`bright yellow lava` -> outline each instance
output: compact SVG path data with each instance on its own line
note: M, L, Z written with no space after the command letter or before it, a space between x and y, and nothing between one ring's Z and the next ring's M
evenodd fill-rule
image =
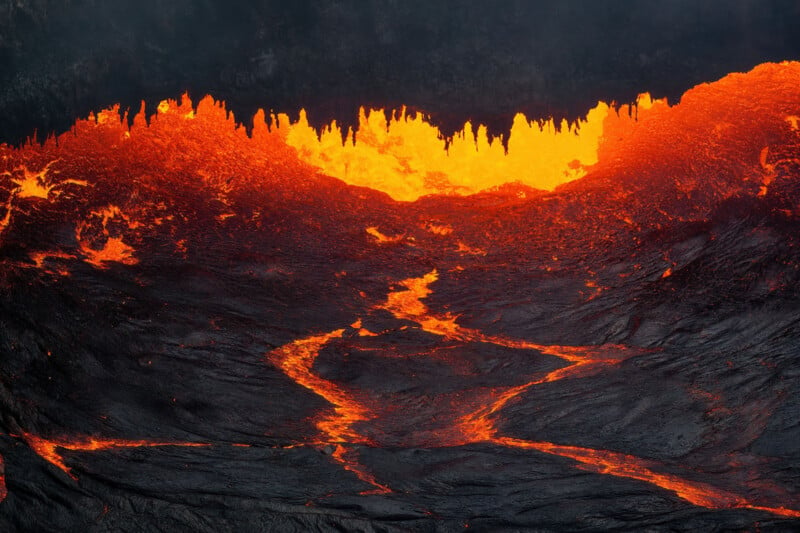
M485 126L474 127L470 121L455 135L448 146L440 130L420 114L408 114L405 109L387 121L384 110L360 110L357 130L347 130L343 140L342 128L334 121L319 133L308 123L306 113L302 110L297 122L291 123L286 115L278 115L279 129L286 134L286 142L297 150L301 159L348 183L384 191L397 200L412 201L426 194L471 194L512 182L518 182L537 189L551 190L563 183L584 177L587 168L597 162L597 155L607 121L613 121L618 132L620 122L635 122L635 115L666 104L666 100L653 100L649 94L641 94L637 102L636 113L631 113L631 106L614 107L602 102L588 112L585 118L571 124L564 120L531 121L521 113L516 115L509 135L507 152L501 138L490 139Z

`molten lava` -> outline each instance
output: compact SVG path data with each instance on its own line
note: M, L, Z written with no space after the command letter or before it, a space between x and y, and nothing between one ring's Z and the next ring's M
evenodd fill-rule
M609 118L621 123L634 121L630 105L619 109L602 102L587 113L586 118L573 124L559 123L552 119L540 122L530 120L520 113L515 116L506 147L502 138L490 139L485 126L475 127L469 122L447 143L438 129L421 114L409 115L405 108L387 118L384 109L360 110L357 129L345 132L334 122L323 128L319 135L308 123L305 112L301 112L298 121L284 126L288 117L279 118L280 129L287 129L287 143L296 148L302 159L322 169L326 174L337 177L350 184L369 187L384 191L397 200L413 201L426 194L471 194L513 181L535 188L551 190L558 185L585 176L587 168L596 163L598 148L604 134L604 124ZM647 93L639 97L635 114L642 114L654 106L666 106L666 100L652 100Z
M75 479L77 478L66 464L58 449L73 451L87 452L109 450L124 448L157 447L173 446L182 447L204 447L210 445L204 443L182 442L156 442L144 440L100 439L91 437L87 438L52 440L26 433L22 437L37 454Z
M571 378L586 377L635 355L640 355L649 351L616 345L590 347L548 346L483 334L476 330L460 327L453 316L432 314L422 300L431 294L430 285L439 278L435 269L422 277L408 279L399 283L401 289L389 293L386 301L374 310L387 310L399 319L413 321L423 331L461 342L480 342L512 348L533 350L561 358L569 364L519 386L493 392L484 400L485 406L465 416L450 430L440 431L440 445L453 446L487 442L509 447L528 449L577 460L583 469L597 473L639 480L673 492L682 499L694 505L711 509L748 508L794 518L800 517L800 510L759 505L735 494L671 474L654 472L655 462L616 452L544 442L535 442L499 435L496 420L504 406L535 385ZM369 400L353 400L355 396L364 397L363 391L350 391L316 375L313 370L314 361L325 344L333 339L341 338L345 330L341 329L327 334L318 335L299 340L275 350L267 356L294 381L324 398L334 405L334 413L320 418L316 425L336 448L332 457L364 481L375 486L376 490L363 493L384 493L392 489L380 483L347 453L344 443L380 446L379 442L371 441L355 430L355 426L378 418L370 411ZM360 319L352 325L362 335L373 337L375 333L363 330ZM618 357L609 357L616 352Z
M580 468L593 472L643 481L673 492L678 496L694 505L711 509L746 508L765 511L783 516L795 518L800 517L800 511L781 507L762 506L751 503L742 497L723 490L717 489L705 483L691 481L671 474L661 474L651 470L654 462L619 453L572 446L566 446L545 442L534 442L504 437L494 439L499 445L535 450L546 453L570 458L580 463Z
M225 359L213 340L184 344L162 321L171 308L149 286L162 271L192 287L221 314L191 326L224 334L226 316L253 335L235 347L258 345L258 369L278 377L289 391L305 389L329 404L309 415L309 434L287 440L324 451L333 462L370 487L363 494L401 494L402 489L364 464L367 449L501 447L568 458L588 472L629 479L670 492L691 505L711 509L750 509L800 519L800 504L789 495L777 504L758 491L702 481L703 471L615 451L515 437L509 413L539 391L623 374L624 369L662 355L670 335L714 336L714 328L684 328L682 316L643 326L646 331L668 331L660 339L638 342L639 310L657 296L672 299L680 284L708 266L691 254L719 237L690 233L736 201L755 201L788 226L798 218L800 62L760 67L690 90L676 106L642 95L634 107L599 104L577 123L533 122L518 114L506 139L489 139L486 128L469 123L449 141L421 114L360 110L358 129L345 132L334 122L316 133L302 112L298 121L258 112L250 136L223 105L206 96L195 108L188 99L163 101L148 124L143 109L129 125L116 107L77 122L71 132L17 148L0 145L0 246L4 250L2 282L11 287L22 278L32 288L74 282L89 294L74 297L91 310L92 321L109 317L108 337L117 326L133 337L157 329L171 346ZM49 439L26 433L21 438L37 455L76 479L62 453L167 446L205 447L204 443L94 438ZM569 306L579 309L580 332L556 331L547 339L528 323L549 312L557 322ZM358 357L373 359L391 386L382 387L339 370ZM19 351L49 373L50 332L27 343ZM678 227L692 236L675 254L656 246L662 232ZM268 294L251 307L216 300L214 292ZM114 287L114 305L93 307L98 279ZM519 316L514 317L515 295L496 295L513 276L520 277L513 291L543 290L519 296ZM766 407L751 441L723 443L738 453L764 432L771 412ZM73 345L90 344L91 320L76 321ZM768 290L786 296L787 283L766 264ZM754 247L770 243L771 233L753 231L741 239ZM260 305L273 306L266 320L246 322L244 315ZM280 330L282 341L254 341L258 328ZM449 387L436 388L421 374L432 367ZM633 287L619 303L621 310L606 301L619 288ZM466 360L476 352L483 360L499 354L486 368ZM124 292L143 289L140 308ZM762 278L746 279L748 291L758 292ZM448 282L462 297L446 304ZM0 502L6 497L5 479L0 458ZM8 329L38 322L25 314ZM471 308L490 305L485 316L468 316ZM717 443L712 428L697 439ZM53 373L73 371L66 364L53 366ZM170 349L146 346L159 356ZM522 359L521 368L504 369Z

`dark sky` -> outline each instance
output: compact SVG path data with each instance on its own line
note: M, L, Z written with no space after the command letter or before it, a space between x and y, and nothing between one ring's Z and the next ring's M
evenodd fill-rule
M278 0L0 0L0 141L15 142L34 132L63 131L76 118L116 102L138 109L139 100L153 102L188 91L197 98L207 93L226 100L239 118L248 118L259 107L293 113L306 106L314 123L335 119L353 121L358 105L395 106L403 104L426 111L447 128L459 126L469 117L502 129L517 110L532 116L580 116L599 99L629 101L645 89L675 101L686 88L769 60L800 59L800 0L668 0L652 1L598 0L575 1L325 0L310 2Z

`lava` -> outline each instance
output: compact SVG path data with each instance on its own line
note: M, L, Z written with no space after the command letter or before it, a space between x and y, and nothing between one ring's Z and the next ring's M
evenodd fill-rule
M603 450L582 447L559 445L547 442L535 442L506 437L499 437L492 440L497 444L510 447L532 449L545 453L569 458L581 463L580 468L593 472L643 481L672 492L682 499L694 505L711 509L722 509L743 508L762 511L793 518L800 518L800 511L781 507L762 506L749 502L745 498L700 482L695 482L670 474L657 473L651 469L652 461L645 460L629 455Z
M110 225L117 220L127 229L135 229L138 224L122 213L118 207L111 205L101 210L92 212L89 220L76 226L75 235L86 262L98 268L106 268L108 262L116 262L128 265L132 265L138 262L134 255L135 249L123 241L124 235L112 235L112 229Z
M655 472L654 461L612 451L524 440L500 435L496 419L507 404L534 386L570 378L586 377L634 356L653 352L620 345L590 346L561 346L543 345L483 334L477 330L461 327L453 315L434 315L421 300L431 295L430 285L438 279L438 272L434 269L423 276L398 282L399 289L388 293L386 301L374 308L391 312L396 318L416 322L422 330L455 341L489 343L511 348L534 350L561 358L568 364L521 385L492 391L484 406L460 419L456 426L441 432L442 445L449 446L483 443L491 443L507 447L528 449L572 459L580 463L580 468L596 473L638 480L672 492L692 505L713 509L745 508L793 518L800 518L800 512L789 508L759 505L733 493L672 474ZM346 448L342 443L356 443L369 446L379 446L356 431L353 426L378 418L366 403L353 399L354 392L313 374L313 363L323 346L332 339L341 338L345 330L300 339L271 352L267 357L297 383L314 392L335 406L333 415L324 415L317 420L317 426L335 446L331 456L345 468L376 488L363 494L392 492L389 487L380 483L353 458L354 452ZM359 335L373 336L377 335L362 328L362 319L350 325L359 331Z
M422 330L454 341L487 343L514 349L533 350L560 358L570 364L555 370L522 385L492 392L484 407L463 417L451 441L452 446L493 440L496 432L492 416L503 408L507 403L533 386L572 377L585 377L605 366L614 365L631 356L648 352L644 350L633 350L623 345L609 345L597 347L585 346L562 346L544 345L496 336L486 335L479 331L457 325L456 318L450 314L433 314L421 300L430 295L432 291L429 286L438 279L438 272L434 270L421 277L406 279L399 283L401 290L390 292L385 303L377 307L390 312L397 318L416 322ZM608 352L621 354L616 358L608 357Z
M332 332L300 339L274 350L268 354L267 358L282 370L287 376L300 385L316 393L335 406L333 415L323 417L316 423L318 428L335 443L347 442L368 443L363 437L351 428L357 422L369 420L371 416L367 408L351 398L351 394L333 382L320 378L312 372L314 361L325 344L332 339L341 337L344 331L340 329Z
M10 177L20 173L21 177L11 177L11 181L18 186L15 190L17 198L37 198L45 200L49 199L52 192L56 196L62 192L55 189L69 185L75 185L83 187L87 186L86 180L68 179L57 182L49 180L50 176L50 167L58 161L54 160L47 163L41 170L34 172L24 165L16 168L12 171L8 171L2 174Z
M294 124L284 115L256 114L250 135L218 101L206 96L194 107L189 98L163 101L148 124L143 110L128 124L115 107L78 122L70 133L18 148L0 146L0 229L6 270L26 269L24 275L59 274L65 284L83 276L137 273L135 291L147 267L170 260L194 273L211 243L222 243L222 272L242 256L253 262L291 259L291 245L306 253L331 252L330 263L342 256L353 262L374 253L365 270L413 256L402 272L420 272L415 278L397 274L383 301L367 299L371 288L353 284L354 301L342 303L360 317L327 332L308 323L296 328L305 335L260 356L289 379L330 404L311 415L316 434L298 445L320 447L333 461L373 488L363 493L386 494L393 489L360 463L359 453L370 447L494 445L569 458L586 471L639 481L670 492L692 505L712 509L750 509L800 519L800 512L694 480L701 473L673 474L677 466L613 451L509 437L508 408L545 384L617 372L626 360L657 351L619 344L548 345L467 327L457 314L433 309L426 303L441 273L520 266L534 276L562 269L578 281L581 304L612 292L610 277L627 284L646 260L636 257L635 247L672 224L707 223L711 210L730 198L779 203L790 221L797 203L790 194L797 166L800 63L783 63L694 88L675 106L642 95L634 107L599 104L577 123L533 122L518 114L507 139L489 139L486 128L469 123L449 141L421 114L361 110L358 130L344 132L334 123L314 132L303 113ZM452 390L429 398L414 385L399 392L356 386L323 377L314 363L330 354L343 357L349 348L401 360L408 355L394 341L423 332L437 339L414 352L413 358L440 358L454 382ZM557 357L561 366L545 372L524 371L499 384L470 380L470 362L456 361L465 345L470 350L504 349L533 360ZM63 453L166 446L210 446L202 443L94 438L49 439L26 433L22 439L43 459L75 478ZM701 266L659 250L646 289L631 298L631 306L682 277L688 264L696 273ZM449 409L435 422L406 426L393 409L412 396L416 407ZM590 250L627 268L608 275L583 267ZM333 265L336 285L350 283L349 265ZM298 270L260 265L254 271L288 276ZM335 229L347 238L327 243L329 225L353 224ZM364 325L369 320L403 322L393 327ZM607 251L623 241L619 255L634 254L622 260ZM6 492L0 458L0 502ZM94 268L72 269L82 261ZM785 283L772 280L770 290Z
M369 227L365 230L369 235L375 239L378 244L391 244L403 242L405 239L405 235L388 236L380 232L377 227Z
M23 433L22 437L29 446L42 458L62 470L73 478L77 479L65 462L63 456L59 453L58 449L73 451L88 452L110 450L124 448L157 447L206 447L210 444L190 442L163 442L140 440L106 439L93 437L70 439L48 439L28 433Z
M604 123L610 119L620 122L631 122L654 107L666 106L666 100L653 100L648 93L638 97L636 106L624 106L620 109L601 101L584 118L572 124L553 120L533 121L520 114L515 115L508 138L489 139L486 127L469 122L446 143L440 132L423 114L410 114L405 108L396 113L382 109L360 110L357 129L345 132L334 122L323 128L319 135L309 125L305 112L301 112L298 121L287 125L284 117L279 128L287 130L287 143L296 148L302 159L349 183L383 190L397 200L412 201L428 193L471 194L515 180L533 188L552 190L557 185L583 177L590 166L597 162L598 147L604 136Z
M371 445L371 441L355 430L354 425L371 420L374 416L369 408L353 398L354 393L333 382L319 377L311 370L320 350L331 340L341 337L345 330L340 329L332 332L300 339L271 351L267 356L268 360L277 366L293 381L319 395L334 406L333 413L319 415L314 423L323 435L323 442L334 446L331 456L346 469L352 472L361 480L375 487L370 493L383 493L390 492L389 488L379 483L352 458L354 452L345 448L344 444L354 444Z

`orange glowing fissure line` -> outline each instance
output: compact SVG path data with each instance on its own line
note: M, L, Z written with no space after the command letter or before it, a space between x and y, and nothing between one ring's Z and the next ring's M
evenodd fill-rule
M207 447L212 445L207 443L187 442L162 442L142 440L107 439L90 437L86 438L64 439L55 440L47 439L27 433L23 433L22 437L29 446L41 457L65 472L73 479L77 479L65 462L63 457L57 449L84 452L100 451L124 448L157 447Z
M359 479L375 487L375 491L366 491L370 493L385 493L392 492L389 488L381 484L349 457L353 452L346 449L343 444L356 444L369 445L373 444L353 428L356 423L368 421L374 417L366 406L351 398L351 394L333 382L319 377L313 373L312 367L320 351L329 340L342 337L344 328L325 334L317 335L298 340L274 350L268 354L268 358L295 382L319 395L334 406L333 413L318 417L315 424L327 441L335 447L331 456L346 469L354 473Z
M499 437L491 440L495 443L504 446L536 450L545 453L569 458L581 463L580 468L592 472L643 481L672 492L682 499L696 506L712 509L746 509L757 510L792 518L800 518L800 511L781 507L762 506L751 503L744 498L730 492L715 488L707 484L688 480L671 474L663 474L655 472L646 466L651 462L627 454L582 447L559 445L547 442L536 442L506 437Z
M616 364L633 355L647 352L620 345L608 345L599 347L551 346L487 335L475 330L459 326L451 314L433 315L421 300L432 294L429 285L438 280L438 273L434 270L421 277L403 280L399 284L402 289L388 293L386 302L375 307L390 312L397 318L416 322L424 331L453 340L468 342L484 342L517 349L532 349L561 358L570 364L523 385L509 388L497 395L489 405L461 418L450 446L457 446L474 443L491 443L507 447L536 450L540 452L569 458L578 462L581 468L591 472L642 481L671 492L692 505L713 509L750 509L792 518L800 518L800 511L786 508L757 505L736 494L671 474L658 473L650 468L658 463L625 454L605 450L532 441L498 435L493 416L512 400L535 385L573 377L584 377L607 366ZM391 492L389 487L380 483L350 456L352 450L345 449L345 444L375 445L356 431L354 425L376 418L366 405L352 398L352 394L333 382L320 378L313 373L313 364L321 349L332 339L341 338L345 330L338 330L301 339L271 351L267 357L295 382L316 393L334 405L334 412L317 419L317 427L336 447L331 457L363 481L374 486L374 490L361 494L381 494ZM352 326L361 337L377 335L362 328L362 322L360 318ZM613 359L601 356L608 351L623 352L622 358Z

